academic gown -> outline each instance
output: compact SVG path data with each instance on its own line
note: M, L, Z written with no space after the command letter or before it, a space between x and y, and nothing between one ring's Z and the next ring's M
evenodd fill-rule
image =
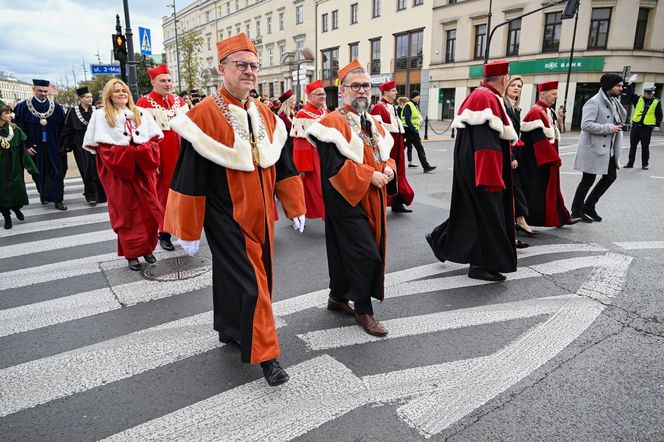
M321 185L321 168L319 154L316 147L309 142L306 138L305 133L310 126L328 114L326 108L319 109L308 102L296 115L290 132L293 142L293 160L296 167L302 177L307 211L307 218L312 219L319 218L325 221L325 207Z
M199 240L203 227L212 254L213 266L213 288L214 329L241 342L241 357L244 362L258 363L279 357L279 347L271 301L273 278L274 194L278 195L288 219L303 215L305 211L301 180L292 166L287 151L283 148L287 135L282 121L263 104L251 99L244 104L222 87L219 92L228 104L229 110L240 125L258 136L258 166L253 162L251 146L247 138L234 131L215 103L213 96L207 97L187 113L172 120L171 125L183 138L182 147L168 199L164 229L184 240ZM265 129L265 137L260 139L260 127Z
M516 133L506 113L500 94L489 85L483 83L466 98L452 124L457 130L454 152L453 184L449 217L444 223L435 228L431 234L431 247L436 257L442 261L447 260L459 263L467 263L499 272L514 272L516 268L516 257L510 143L517 140Z
M173 178L174 171L180 152L180 137L175 131L171 130L170 121L176 114L186 112L187 108L185 104L180 97L174 94L168 94L165 98L153 91L152 90L149 95L159 107L155 107L146 96L140 97L136 104L145 109L152 115L160 129L163 131L164 137L159 143L159 156L160 162L158 170L156 188L160 203L164 207L166 206L171 182ZM163 219L159 223L159 232L165 231L163 227Z
M544 226L557 227L562 225L571 218L566 208L560 187L560 175L561 159L559 155L558 142L560 135L551 111L544 103L538 101L525 116L521 125L521 138L524 144L519 157L519 167L529 211L526 217L528 224L535 226Z
M365 114L371 130L376 141L379 161L374 158L374 149L363 141L353 130L338 109L307 128L306 136L317 147L320 158L323 196L326 209L325 231L327 256L330 281L330 296L353 301L365 301L374 298L382 301L384 297L384 278L386 251L386 207L387 193L396 194L396 178L381 189L370 184L374 171L383 171L388 164L395 171L396 166L389 153L393 145L393 138L369 114ZM360 128L360 117L345 105L345 110Z
M379 118L383 126L392 136L394 140L394 144L389 155L395 162L397 169L397 182L398 194L393 198L388 196L388 204L392 204L392 199L397 204L401 203L408 206L412 203L414 196L414 191L406 178L405 149L404 139L405 135L405 131L394 105L389 103L383 99L372 108L371 114Z
M24 170L27 170L35 179L38 171L32 159L25 150L24 144L27 137L23 131L18 126L14 126L13 131L14 135L9 142L9 148L5 149L0 146L0 209L4 210L8 209L19 208L28 204L28 197L24 180ZM0 130L0 136L4 137L8 137L9 133L9 125L7 122Z
M15 106L15 121L27 135L26 148L35 146L37 154L33 157L39 173L36 185L42 203L53 202L62 202L64 195L64 179L67 169L66 153L59 147L59 140L65 114L61 104L54 103L54 111L47 119L47 126L40 125L40 118L30 113L25 100ZM50 99L41 104L36 98L30 98L36 111L44 113L48 111Z
M527 200L524 192L523 181L521 177L522 170L520 166L520 160L523 144L522 140L519 139L512 147L512 157L519 164L516 169L513 169L513 187L514 193L515 215L516 217L523 216L527 216L529 212L528 209ZM517 109L506 104L505 107L516 133L518 137L520 133L520 113L521 109Z
M98 175L96 165L96 159L94 155L82 148L84 136L94 108L90 107L88 111L84 111L83 107L78 105L79 112L85 123L78 118L75 108L71 108L67 112L60 138L60 143L63 150L73 152L75 160L84 184L84 190L83 194L87 202L93 201L100 203L106 202L106 195Z
M128 125L134 121L126 117L130 112L126 110L116 117L115 127L110 127L105 118L104 109L94 110L83 143L84 148L90 152L96 154L97 171L107 195L109 215L111 226L118 236L118 255L129 259L152 254L157 244L157 228L163 217L163 210L156 193L156 171L160 164L158 140L164 136L162 132L144 109L138 108L142 116L140 126Z

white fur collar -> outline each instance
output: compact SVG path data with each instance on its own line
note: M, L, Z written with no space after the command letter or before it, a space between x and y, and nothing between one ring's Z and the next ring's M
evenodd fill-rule
M544 122L540 119L535 120L526 122L522 120L520 127L521 132L530 132L537 129L542 129L545 136L552 145L556 140L560 140L560 133L555 123L551 114L552 112L550 108L546 108L545 111L548 119L551 125L550 127L545 127Z
M254 167L250 143L235 134L234 139L234 144L231 148L221 143L202 131L187 114L180 114L171 120L170 124L172 129L191 143L194 148L200 155L217 164L230 169L242 171L253 171ZM268 134L258 145L260 167L269 168L277 162L281 154L281 150L287 139L287 134L284 123L279 118L275 118L275 130L272 136L272 142L270 142ZM238 122L248 131L247 114L251 119L253 128L258 128L260 115L256 105L252 102L246 112L241 107L228 103L229 109Z
M136 144L141 144L146 142L155 137L163 139L163 133L154 120L144 108L136 107L141 113L141 124L138 128L134 128L130 135L124 126L128 116L132 116L127 109L116 116L115 127L111 128L106 121L103 109L98 109L93 112L84 137L83 145L85 149L92 153L96 153L95 149L87 149L86 147L94 147L100 144L105 144L121 146L128 146L132 140Z
M316 140L335 144L339 152L345 157L359 164L363 164L364 144L361 138L351 129L351 139L349 143L340 132L334 128L326 126L317 121L308 128L305 134L307 139L314 145ZM390 152L394 142L392 137L387 131L384 137L377 136L378 149L381 161L387 161L390 157ZM375 128L378 123L371 115L365 113L365 118L371 122L373 133L379 132ZM359 127L360 125L360 117L354 113L349 113L350 117L354 119ZM345 120L343 124L348 124Z
M381 124L384 129L388 132L393 133L399 133L403 134L405 131L402 123L395 113L394 105L389 103L383 102L390 116L390 121L387 122L383 121L381 115L377 114L373 115Z
M320 120L309 118L294 118L290 133L290 137L305 138L305 133L308 128L313 124Z
M487 108L480 111L472 111L466 108L463 112L455 117L451 125L451 127L456 129L465 128L467 123L472 126L488 123L490 128L499 133L501 139L513 142L518 141L518 136L508 117L508 125L504 125L502 119L494 114L490 108ZM505 115L507 115L503 100L499 98L498 100Z

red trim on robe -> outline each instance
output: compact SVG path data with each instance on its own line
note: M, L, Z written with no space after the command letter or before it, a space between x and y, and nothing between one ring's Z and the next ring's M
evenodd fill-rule
M502 161L502 152L494 149L482 149L474 151L475 167L475 183L477 187L486 186L487 190L492 189L505 189L505 184L502 177L503 168Z

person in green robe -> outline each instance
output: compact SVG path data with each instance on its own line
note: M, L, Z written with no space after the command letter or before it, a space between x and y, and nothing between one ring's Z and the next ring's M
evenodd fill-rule
M28 198L24 178L24 169L34 176L38 174L38 170L32 159L25 150L24 143L27 137L19 127L12 123L12 108L0 100L0 211L4 218L4 229L12 229L11 210L22 222L24 218L21 207L28 204Z

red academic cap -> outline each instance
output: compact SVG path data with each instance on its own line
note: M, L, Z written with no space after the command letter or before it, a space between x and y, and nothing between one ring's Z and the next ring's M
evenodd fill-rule
M279 102L282 103L286 101L289 98L294 95L294 93L291 88L290 90L285 91L278 99Z
M150 77L150 79L153 79L162 74L170 74L170 72L168 68L165 64L161 64L161 65L155 67L147 71Z
M547 81L537 85L538 92L540 92L552 90L557 90L558 88L559 82L557 81Z
M384 83L379 86L379 89L381 92L385 92L390 90L396 87L396 81L389 81Z
M322 81L321 80L317 80L315 81L310 83L306 85L305 90L306 94L308 95L316 89L319 88L323 87Z
M356 58L352 62L338 70L338 78L340 83L341 83L347 74L352 71L358 69L364 69L364 68Z
M218 58L220 62L230 54L241 51L250 51L257 55L258 53L256 48L250 38L244 33L240 33L231 37L221 40L216 43Z
M486 77L493 77L498 76L505 75L509 73L509 62L505 60L499 60L493 61L488 63L483 66L483 75L486 79Z

